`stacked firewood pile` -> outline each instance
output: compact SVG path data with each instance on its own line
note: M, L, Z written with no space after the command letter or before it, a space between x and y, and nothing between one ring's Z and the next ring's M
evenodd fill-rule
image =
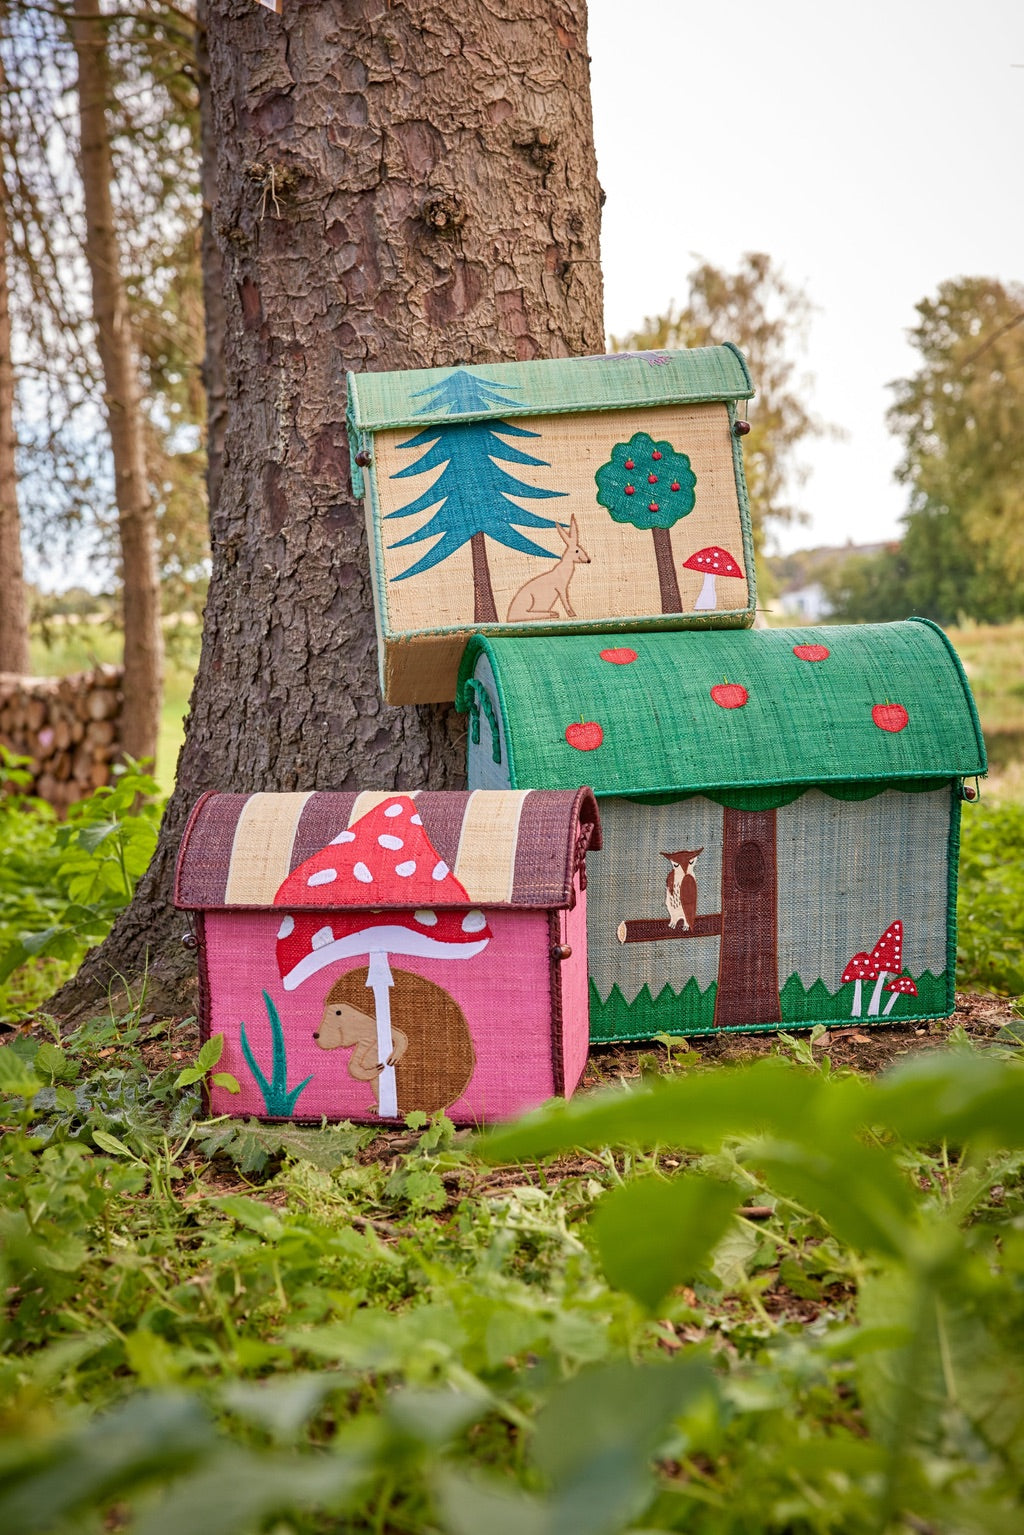
M113 765L120 755L120 720L122 707L121 668L103 664L92 671L59 678L35 678L0 672L0 742L16 754L30 759L34 785L27 791L51 803L59 811L110 781Z

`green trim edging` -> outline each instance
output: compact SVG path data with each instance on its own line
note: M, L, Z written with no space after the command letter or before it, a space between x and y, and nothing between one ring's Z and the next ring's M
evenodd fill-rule
M949 999L948 973L938 976L926 971L914 978L919 991L912 1011L900 997L889 1015L866 1016L872 987L864 986L861 1015L851 1015L853 983L831 992L820 979L805 988L796 972L788 978L780 992L782 1022L716 1029L713 1023L716 983L702 993L693 977L679 993L667 985L654 998L645 984L632 1004L626 1002L617 986L613 986L606 1002L602 1002L592 980L590 984L590 1044L622 1043L647 1040L661 1034L691 1037L729 1033L778 1032L793 1028L873 1027L908 1021L925 1021L949 1016L954 1009ZM680 1027L680 1014L687 1015L687 1027Z

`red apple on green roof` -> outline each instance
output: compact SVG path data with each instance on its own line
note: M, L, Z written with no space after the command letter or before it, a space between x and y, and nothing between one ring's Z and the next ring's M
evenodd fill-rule
M565 737L569 745L580 751L590 751L599 748L603 741L603 730L600 724L592 721L588 722L581 719L579 723L574 723L566 728Z
M629 664L637 660L637 652L627 647L604 649L600 653L600 658L606 662L617 665L624 665Z
M793 647L793 653L797 658L807 662L820 662L827 658L830 654L828 647L818 644L807 644Z
M897 733L903 730L908 723L909 718L907 710L900 704L887 701L883 704L875 705L872 709L872 720L879 729L891 733Z
M743 707L748 700L748 692L743 686L737 683L729 683L725 677L722 684L717 684L711 688L710 695L713 701L722 708L729 710Z

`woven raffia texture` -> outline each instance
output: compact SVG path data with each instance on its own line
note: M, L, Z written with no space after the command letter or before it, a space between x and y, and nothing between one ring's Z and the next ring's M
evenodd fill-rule
M502 778L509 784L567 787L586 781L599 795L705 791L749 793L753 786L777 786L776 803L784 803L799 784L848 785L850 797L885 782L973 775L986 771L984 744L970 692L957 656L941 631L924 620L893 624L784 630L616 635L612 646L587 636L562 636L556 642L499 637L471 639L463 661L458 707L470 708L476 697L467 684L478 667L490 666L495 682ZM479 757L491 755L485 721Z
M738 812L702 794L662 803L607 797L603 801L606 847L589 880L588 933L591 1037L596 1041L650 1037L662 1032L696 1034L724 1029L758 1029L943 1016L953 1008L955 941L955 841L960 804L949 784L917 793L890 787L863 801L840 801L812 787L778 809ZM886 973L866 962L861 986L842 978L855 954L866 960L892 923L900 923L900 962ZM672 902L672 863L665 854L691 853L688 927ZM894 995L883 988L900 973L914 981L913 993Z
M502 414L604 410L630 406L750 398L755 392L743 357L733 346L502 364L472 365L472 372L515 402L502 408ZM447 368L347 375L349 422L355 433L374 432L390 426L405 426L488 414L480 409L453 410L447 403L434 403L431 396L450 379L454 370Z
M525 524L528 540L540 553L489 536L486 555L499 623L548 631L555 622L572 630L649 618L676 626L713 617L717 624L746 621L753 599L753 567L748 558L745 498L737 482L730 418L721 403L524 419L518 425L534 434L528 440L510 439L509 453L527 451L541 467L507 465L524 496L532 489L558 496L532 508L551 522L546 528ZM432 526L442 496L450 491L453 455L465 465L458 488L477 507L491 495L518 494L513 480L491 483L503 473L501 429L499 420L477 454L445 444L407 449L408 431L381 433L375 444L377 531L382 573L382 626L386 634L408 634L474 626L474 573L470 543L464 543L441 561L406 580L405 574L441 546L429 542L405 543L418 528ZM660 470L660 462L639 464L633 495L642 523L615 520L597 499L596 476L617 444L629 442L637 432L685 456L697 481L689 499L677 479L663 474L653 488L647 475ZM692 508L663 530L677 591L668 599L678 610L664 615L657 546L641 517L652 503L671 515L675 498ZM705 572L686 565L699 551L717 547L731 554L733 575L719 577L714 610L697 609ZM556 562L567 553L558 527L569 528L573 518L586 560L564 568ZM557 590L565 572L574 617L569 618ZM422 492L422 511L409 518L401 510ZM480 424L448 429L450 436L484 432ZM430 466L422 476L406 477L424 459ZM442 457L448 461L439 481L435 462Z
M589 848L600 848L599 818L589 790L539 791L495 793L413 791L410 795L383 791L276 794L209 794L198 802L183 836L176 873L175 904L186 909L264 908L276 903L296 911L324 907L371 909L380 905L409 910L423 904L422 879L427 877L431 906L440 908L473 905L556 908L569 906L581 827L590 827ZM281 887L307 863L311 871L308 891ZM435 872L443 867L461 887L461 892ZM365 827L366 849L348 829ZM349 863L360 870L351 882L343 877Z

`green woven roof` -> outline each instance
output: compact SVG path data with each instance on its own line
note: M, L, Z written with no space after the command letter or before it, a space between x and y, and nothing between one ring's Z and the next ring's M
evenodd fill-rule
M986 771L984 744L970 692L958 658L941 630L923 619L894 624L800 629L558 636L558 640L473 636L463 662L456 704L469 708L467 681L481 652L488 656L497 681L512 786L566 788L586 783L599 794L682 793L717 787L914 779L973 775ZM582 720L599 724L604 737L597 749L578 751L566 740L566 728ZM748 696L739 707L722 707L710 694L718 686L740 686ZM636 659L619 665L601 658L601 652L635 652ZM824 659L800 659L793 647L827 648ZM717 695L734 706L740 695L734 691Z
M744 400L755 394L744 358L733 345L592 357L347 375L349 425L356 433L446 421L614 409L662 404Z

